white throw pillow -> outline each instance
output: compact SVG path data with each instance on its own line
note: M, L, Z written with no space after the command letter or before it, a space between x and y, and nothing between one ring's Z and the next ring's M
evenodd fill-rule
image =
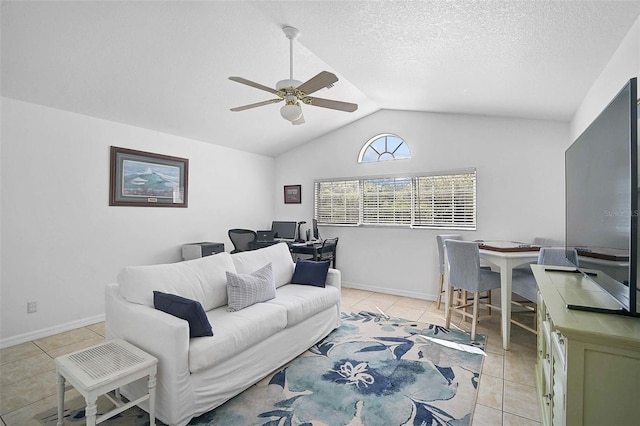
M231 272L226 272L227 280L228 305L227 310L231 312L238 311L259 302L263 302L275 298L276 294L276 290L272 264L270 263L250 274L239 274Z
M268 247L254 250L235 253L231 255L235 268L235 272L241 274L249 274L270 262L272 263L273 270L276 288L286 284L290 283L295 267L290 251L286 243L279 243Z

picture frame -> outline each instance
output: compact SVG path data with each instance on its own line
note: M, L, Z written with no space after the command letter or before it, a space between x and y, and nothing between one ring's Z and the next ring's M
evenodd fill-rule
M284 185L284 204L301 204L301 185Z
M110 146L110 163L109 206L165 207L181 207L186 208L188 204L188 179L189 163L188 159L112 146Z

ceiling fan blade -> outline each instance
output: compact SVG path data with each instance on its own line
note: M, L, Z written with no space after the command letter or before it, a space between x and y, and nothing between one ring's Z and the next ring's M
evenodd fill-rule
M302 114L301 117L298 119L293 121L292 124L295 125L300 125L305 123L304 117Z
M311 105L326 108L344 111L349 112L353 112L357 110L358 106L357 104L349 103L345 102L326 99L311 97L305 97L303 103Z
M238 107L231 108L231 111L237 112L238 111L242 111L253 108L262 106L279 102L283 100L282 98L277 98L279 99L273 99L256 103L246 105Z
M273 94L278 94L277 90L243 78L241 77L231 76L233 77L229 77L230 80L243 84L262 90L269 92Z
M323 71L318 74L296 88L306 95L310 94L316 91L325 87L329 86L338 81L338 79L335 75L327 71Z

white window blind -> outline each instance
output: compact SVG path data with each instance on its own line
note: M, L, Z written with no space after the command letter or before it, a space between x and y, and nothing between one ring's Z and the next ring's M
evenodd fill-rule
M474 172L470 173L434 176L424 176L415 178L414 219L414 226L472 229L476 229L476 176Z
M412 178L408 177L394 178L385 178L367 179L363 180L362 191L362 224L402 224L411 225L411 219Z
M316 182L314 186L315 197L314 204L314 215L318 223L329 224L341 224L356 225L359 223L360 209L360 180L345 180L343 181L332 181Z
M400 225L429 228L476 229L476 174L473 170L458 173L438 174L409 177L378 177L354 180L326 181L315 181L315 195L314 216L320 224L361 225Z

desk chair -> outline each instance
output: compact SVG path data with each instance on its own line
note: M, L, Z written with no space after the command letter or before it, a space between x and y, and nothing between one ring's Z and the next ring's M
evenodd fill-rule
M438 292L437 296L436 305L437 309L440 309L442 295L444 292L443 285L444 281L445 265L445 250L444 241L448 239L457 240L462 240L462 236L459 234L440 234L436 236L438 252L439 268L439 275Z
M325 260L330 260L331 262L332 268L336 269L336 260L337 246L339 238L337 237L335 238L325 239L322 244L322 245L318 250L318 260L322 261Z
M324 261L328 260L331 261L331 267L336 269L336 258L338 239L338 237L312 243L312 245L296 244L291 245L290 248L295 260L299 259L303 259L317 261Z
M254 250L256 247L257 234L255 231L246 229L231 229L227 232L229 237L234 246L234 250L230 253L235 253L245 251Z
M479 249L477 242L446 239L444 243L449 264L449 286L466 291L473 294L473 301L464 300L460 305L453 306L452 288L449 289L449 296L445 302L448 307L445 326L449 328L451 321L451 312L457 309L464 318L472 318L471 333L471 340L475 341L477 324L480 318L478 314L479 296L481 292L489 291L501 287L500 273L480 267ZM470 306L474 307L471 314L465 310Z
M537 283L531 271L515 271L512 280L512 292L527 300L521 301L516 301L512 300L512 304L520 307L533 313L533 327L530 327L512 318L511 322L520 327L537 335ZM562 247L541 247L538 256L537 264L552 266L574 266L578 265L578 256L577 252L574 248L568 252Z

